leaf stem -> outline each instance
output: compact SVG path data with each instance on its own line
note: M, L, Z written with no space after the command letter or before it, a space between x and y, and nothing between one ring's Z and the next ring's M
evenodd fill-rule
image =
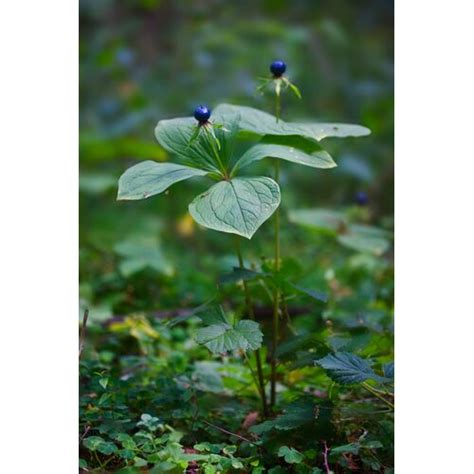
M394 404L389 401L383 397L375 390L368 384L366 382L362 382L361 385L368 391L377 398L382 401L394 410L395 407Z
M268 416L268 410L266 397L265 390L265 384L263 374L262 363L259 348L255 352L257 371L259 386L259 391L262 403L263 414L264 418ZM243 281L244 292L245 296L246 306L248 314L251 320L255 320L255 315L253 307L252 297L250 292L246 281ZM243 269L244 265L240 242L240 238L236 235L236 251L239 263L240 268Z
M214 140L215 135L213 136L214 132L213 131L206 128L205 130L205 134L208 141L219 165L224 176L227 181L228 177L228 174L226 169L221 159L215 143ZM208 126L212 127L212 124Z

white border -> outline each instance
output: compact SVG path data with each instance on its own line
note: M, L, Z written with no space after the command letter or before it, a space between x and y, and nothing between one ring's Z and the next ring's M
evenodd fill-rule
M3 2L0 14L0 53L1 63L0 112L2 119L0 204L2 229L1 260L2 281L1 322L2 336L0 345L2 386L0 404L3 436L0 472L43 472L63 474L77 471L78 456L77 439L78 395L77 369L78 201L78 7L75 1L46 0L25 2Z
M396 144L395 148L396 204L396 308L396 472L403 474L422 473L466 473L472 471L469 455L472 445L472 393L470 389L474 359L472 350L474 334L473 291L473 174L474 98L472 2L455 1L448 2L396 1L396 95Z
M398 1L396 5L396 356L397 402L396 469L400 474L469 472L473 421L470 385L473 369L473 247L473 118L473 13L470 1ZM0 204L2 223L1 268L3 277L1 362L2 366L1 415L3 432L1 471L63 473L77 470L77 273L78 247L77 178L78 3L53 0L38 2L9 2L0 13L0 57L2 61L0 109L2 121Z

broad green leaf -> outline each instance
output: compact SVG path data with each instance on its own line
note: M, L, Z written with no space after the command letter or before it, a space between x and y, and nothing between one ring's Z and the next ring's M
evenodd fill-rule
M237 106L229 104L220 104L214 111L214 115L229 114L240 114L240 129L260 136L269 135L300 135L311 139L320 140L329 137L356 137L369 135L371 131L367 128L359 125L340 123L294 123L286 122L282 120L276 121L276 117L272 115L254 108L243 106Z
M80 191L93 195L97 195L102 194L112 188L116 186L116 181L114 177L109 173L101 173L81 172L80 174L79 187Z
M307 334L298 335L285 339L284 342L278 344L276 354L277 358L282 358L288 354L290 357L298 351L303 349L312 348L316 345L321 344L321 343L313 333L309 333Z
M313 403L307 400L297 400L286 407L285 412L275 419L275 428L279 430L291 430L311 422L317 419L319 415L319 407Z
M238 124L240 117L238 113L233 112L232 115L220 114L218 126L213 127L212 132L220 145L220 149L213 140L208 137L203 129L196 134L198 123L193 117L178 118L167 120L161 120L157 125L155 129L155 135L158 141L165 149L181 158L185 164L196 166L209 171L219 171L220 167L216 154L218 155L223 164L229 163L232 152L235 135L238 131Z
M371 379L380 382L384 382L388 381L386 378L378 376L373 370L369 361L351 353L345 352L336 352L336 353L328 355L314 362L328 371L329 376L335 381L342 384L353 384L363 382L366 380Z
M308 289L292 283L290 283L291 286L298 291L307 295L315 299L323 302L327 302L328 298L327 294L324 293L317 290L312 289Z
M351 224L343 212L327 210L328 209L299 209L289 211L288 217L291 222L325 233L336 238L339 243L346 247L360 252L372 254L376 256L380 256L388 250L390 243L391 233L385 230L371 226L359 224Z
M211 361L203 361L194 363L194 370L192 374L193 388L204 392L221 393L224 389L222 378L218 370L221 364Z
M208 326L216 324L222 324L222 323L226 324L231 325L231 322L229 318L222 307L223 306L211 306L204 309L195 314L199 317L204 324Z
M290 448L286 446L281 446L278 451L278 457L284 457L285 462L289 464L298 464L302 462L304 458L304 457L300 452L293 448L292 447Z
M282 159L291 162L315 168L320 168L324 169L336 167L337 166L327 151L324 150L316 141L302 140L297 136L289 136L285 137L273 136L266 136L263 141L255 145L245 152L236 164L233 171L240 169L256 161L266 158L271 158Z
M261 346L263 335L257 322L249 320L240 320L234 327L228 323L215 324L198 330L196 337L197 342L206 346L212 353L220 354L235 350L256 350Z
M358 455L360 448L360 443L356 442L355 443L351 443L331 448L330 453L332 455L348 453L354 454Z
M93 451L97 450L100 445L106 442L105 441L104 439L98 436L89 436L83 440L83 445L88 449L92 451Z
M322 230L332 234L336 234L341 229L345 228L347 225L344 213L330 210L316 208L318 209L304 209L290 210L288 214L289 221L294 223L318 230Z
M84 439L83 443L86 448L92 451L97 451L105 455L109 455L112 454L118 450L117 446L113 443L109 441L106 441L102 438L98 436L91 436Z
M217 183L204 193L196 197L189 206L190 213L196 222L208 228L223 232L236 234L250 239L261 225L273 214L280 202L280 190L278 184L270 178L264 177L243 177Z
M262 273L247 269L246 268L234 267L232 272L221 275L219 279L219 283L221 284L234 283L240 281L248 281L253 280L257 278L263 277L268 275L266 273Z
M389 233L381 229L371 226L351 224L348 228L347 233L344 233L338 236L338 240L342 245L360 252L369 253L380 256L388 250L390 243L388 239Z
M309 400L302 400L300 399L288 405L283 413L273 420L268 420L261 423L250 428L250 431L258 435L265 433L273 429L284 431L295 429L308 423L315 421L319 416L320 407Z
M119 179L118 200L136 200L145 199L151 196L162 193L175 183L188 179L195 176L205 176L208 172L204 170L172 163L159 163L152 161L144 161L126 170Z
M148 240L128 240L117 243L114 248L115 252L123 258L119 265L120 272L126 277L138 272L146 268L151 268L159 273L170 276L174 271L173 267L169 262L156 242Z

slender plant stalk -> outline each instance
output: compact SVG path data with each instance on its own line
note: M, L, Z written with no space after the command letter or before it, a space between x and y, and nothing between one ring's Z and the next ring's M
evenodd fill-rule
M268 410L266 397L265 390L265 384L263 374L262 364L260 352L258 348L255 352L259 390L260 395L262 404L263 414L264 418L268 416ZM255 320L255 316L251 294L246 281L243 281L244 292L245 296L247 312L251 320ZM244 264L241 250L240 241L239 237L236 237L236 250L240 268L244 269Z
M279 317L280 293L278 288L276 287L273 293L273 323L272 327L273 335L272 340L271 363L271 389L270 406L274 407L276 400L276 353L278 345L279 327ZM274 219L274 237L275 259L275 264L274 269L277 274L280 270L280 208L278 207L275 212ZM276 92L275 97L275 111L277 123L280 119L281 109L280 94ZM280 164L279 159L274 160L275 180L279 185Z
M387 405L393 410L395 408L394 404L390 402L390 401L383 397L378 393L379 391L373 389L370 385L365 382L362 382L362 387L363 387L377 398L383 402Z

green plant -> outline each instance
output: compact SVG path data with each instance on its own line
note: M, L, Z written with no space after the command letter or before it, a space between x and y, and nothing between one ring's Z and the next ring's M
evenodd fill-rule
M257 161L267 158L281 159L310 167L326 169L337 166L329 154L318 141L330 136L361 136L369 133L368 129L357 125L337 124L290 123L254 108L223 104L216 107L211 122L209 108L200 106L195 118L182 118L160 121L155 130L155 135L160 144L169 152L176 156L179 163L160 163L145 161L127 170L119 180L118 200L138 200L162 193L175 183L194 177L207 177L218 182L206 191L195 198L189 205L189 212L195 221L205 227L227 233L233 233L250 239L261 225L276 211L275 230L275 258L271 278L273 286L274 309L271 360L271 391L270 406L275 406L276 366L276 354L278 342L281 292L284 281L280 273L279 215L277 210L280 203L279 170L276 166L275 180L264 176L252 177L240 175L244 168ZM248 314L252 320L231 323L221 310L220 317L212 319L198 337L198 341L204 344L214 353L238 350L245 351L256 350L257 375L256 380L264 414L268 414L262 363L259 353L262 338L258 335L251 344L244 334L259 333L258 325L254 321L252 298L244 278L244 289ZM234 152L238 140L251 143L239 157ZM241 271L245 271L240 246L237 240L237 255ZM279 81L283 78L279 76L273 80Z

